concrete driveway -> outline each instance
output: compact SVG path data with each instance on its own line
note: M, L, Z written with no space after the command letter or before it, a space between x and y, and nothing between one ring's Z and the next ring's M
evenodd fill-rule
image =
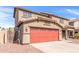
M74 53L72 52L77 53L75 52L79 53L79 44L72 43L71 41L67 41L63 40L65 41L58 41L50 42L38 43L31 44L31 45L40 50L47 53L54 53L52 52L57 53L67 52L72 53L70 52Z

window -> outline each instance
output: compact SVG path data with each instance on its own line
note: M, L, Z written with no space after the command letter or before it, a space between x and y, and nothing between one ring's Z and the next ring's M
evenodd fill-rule
M62 19L60 19L60 23L64 24L64 20Z
M74 26L74 22L69 22L69 25Z
M23 17L32 17L32 14L28 12L23 12Z

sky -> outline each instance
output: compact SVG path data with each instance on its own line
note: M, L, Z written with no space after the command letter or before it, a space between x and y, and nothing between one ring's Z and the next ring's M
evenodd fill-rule
M72 20L73 19L79 19L79 6L18 6L29 10L31 10L35 12L47 12L48 13L57 15L62 17L67 18ZM9 28L10 27L14 27L15 25L15 19L13 18L14 8L16 6L0 6L0 27Z

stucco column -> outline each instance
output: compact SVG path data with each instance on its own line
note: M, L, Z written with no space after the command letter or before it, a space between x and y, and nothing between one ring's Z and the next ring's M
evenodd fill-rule
M66 29L65 31L66 37L66 41L68 38L68 34Z
M62 30L59 30L59 40L62 40Z
M73 29L73 39L75 35L75 31Z

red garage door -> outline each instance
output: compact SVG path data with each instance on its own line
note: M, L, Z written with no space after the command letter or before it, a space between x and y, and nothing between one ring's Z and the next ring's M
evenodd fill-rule
M30 28L30 42L33 43L44 42L53 41L57 41L59 37L59 30L55 29L51 29L41 28Z

